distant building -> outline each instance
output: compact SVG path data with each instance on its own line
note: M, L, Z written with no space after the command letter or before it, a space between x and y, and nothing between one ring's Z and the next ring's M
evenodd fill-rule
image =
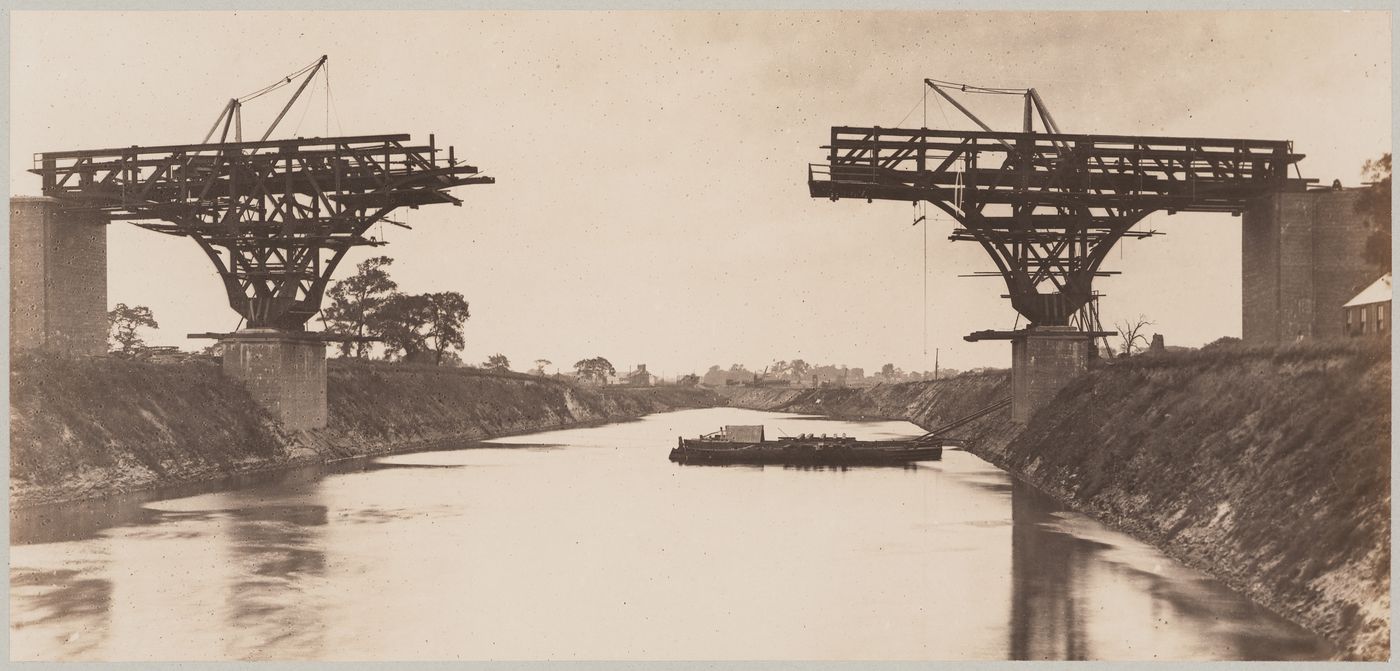
M1355 296L1343 306L1344 316L1344 332L1349 336L1364 336L1368 335L1387 336L1390 325L1390 306L1392 298L1392 273L1387 273Z
M627 386L651 386L653 383L653 376L646 370L646 364L638 364L634 370L620 376L620 384Z

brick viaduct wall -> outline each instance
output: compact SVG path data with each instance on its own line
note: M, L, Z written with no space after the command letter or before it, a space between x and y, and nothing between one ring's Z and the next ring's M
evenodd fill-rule
M99 355L107 352L107 220L99 214L78 214L62 210L56 200L42 197L12 197L10 201L10 330L12 351L41 348L79 355Z
M1371 223L1355 213L1355 205L1364 191L1356 189L1285 192L1266 197L1244 214L1242 228L1243 341L1270 345L1302 338L1315 339L1343 337L1343 304L1377 278L1376 273L1361 260L1365 242L1371 231Z

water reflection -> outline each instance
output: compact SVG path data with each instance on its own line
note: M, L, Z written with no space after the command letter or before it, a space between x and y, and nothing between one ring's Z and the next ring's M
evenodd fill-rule
M46 571L16 568L11 571L10 593L12 600L24 601L25 608L18 613L11 611L11 630L33 632L28 641L40 648L50 650L63 649L67 658L85 658L102 646L108 628L113 588L110 580L94 577L83 571L72 569Z
M946 450L943 460L901 467L680 467L665 459L676 434L698 433L714 425L798 418L717 408L653 416L643 421L503 440L478 449L409 454L246 479L236 488L111 502L22 513L12 517L11 654L16 659L814 659L1285 659L1326 657L1326 645L1151 549L1075 514L964 451ZM913 425L802 419L822 430L870 437L916 435Z
M1088 556L1093 551L1092 542L1050 530L1045 527L1056 507L1053 501L1019 481L1012 481L1010 501L1013 522L1011 538L1012 594L1009 623L1009 658L1013 660L1082 660L1090 658L1084 634L1083 604L1077 597L1082 588L1081 579Z
M233 560L240 568L235 578L229 581L227 595L228 657L249 659L277 659L320 656L324 642L324 632L318 588L326 567L326 557L317 528L327 524L327 509L324 505L301 504L256 507L236 511L229 532Z
M1012 597L1008 623L1008 658L1016 660L1150 659L1154 658L1284 660L1329 658L1335 650L1327 643L1234 594L1212 579L1185 568L1150 548L1065 510L1057 502L1021 481L1012 480L1010 501L1013 523L1011 542Z

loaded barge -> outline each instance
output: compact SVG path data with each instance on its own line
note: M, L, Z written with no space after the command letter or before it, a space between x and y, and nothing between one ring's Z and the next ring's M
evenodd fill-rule
M763 426L729 425L718 431L692 439L678 438L678 444L670 453L670 460L682 464L836 465L888 465L941 459L942 445L924 436L916 439L885 441L862 441L852 437L805 434L794 437L782 437L774 441L765 441Z

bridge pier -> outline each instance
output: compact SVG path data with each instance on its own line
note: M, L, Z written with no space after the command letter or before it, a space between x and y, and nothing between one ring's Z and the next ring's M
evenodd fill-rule
M286 430L296 431L324 428L327 424L327 382L325 340L317 334L260 328L251 328L220 336L219 342L223 351L223 373L242 382L256 401L271 412Z
M1018 423L1027 423L1036 410L1052 399L1068 383L1088 370L1091 340L1095 335L1067 326L1037 326L1018 331L1012 336L1012 399L1011 412L1012 420Z
M101 355L107 353L107 217L100 213L81 213L65 209L53 198L17 196L10 198L10 343L12 352L39 350L74 355Z

